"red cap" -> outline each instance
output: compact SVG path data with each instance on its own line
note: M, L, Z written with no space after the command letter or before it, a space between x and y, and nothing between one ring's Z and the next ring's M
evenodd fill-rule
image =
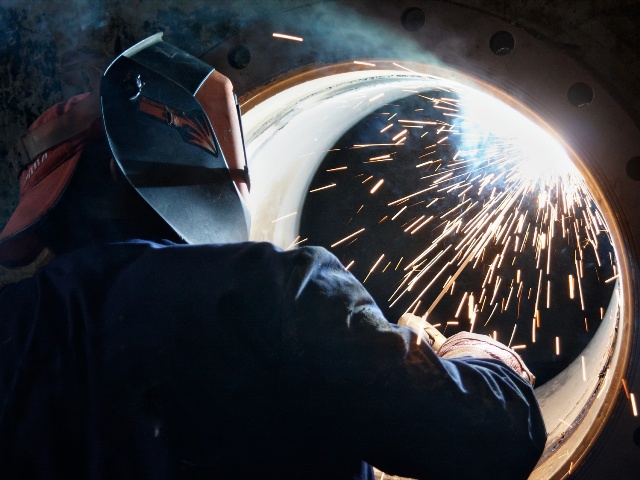
M11 217L0 234L0 263L9 266L23 265L33 260L43 247L33 235L31 227L56 204L71 178L86 144L104 134L100 116L92 119L85 129L65 140L38 154L33 161L24 168L20 175L20 191L19 202ZM65 102L58 103L47 110L29 127L29 131L60 117L71 110L73 106L87 97L90 93L84 93L75 96Z

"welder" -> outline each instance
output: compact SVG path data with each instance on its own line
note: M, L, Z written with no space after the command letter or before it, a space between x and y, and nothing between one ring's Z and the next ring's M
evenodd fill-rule
M510 479L527 478L542 452L547 435L532 387L534 377L515 352L485 336L464 333L436 342L423 322L408 314L398 325L387 321L363 286L326 250L313 246L284 251L270 244L249 242L248 175L239 113L230 82L209 65L163 41L158 34L130 48L111 63L92 92L53 106L37 119L10 154L20 180L20 202L0 236L0 473L3 478L111 478L186 479L215 478L340 479L373 478L372 465L390 474L419 478Z

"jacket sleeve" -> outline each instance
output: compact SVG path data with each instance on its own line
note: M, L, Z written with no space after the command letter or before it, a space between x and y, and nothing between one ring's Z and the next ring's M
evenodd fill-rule
M439 358L425 342L418 344L416 335L408 329L388 322L364 288L331 254L320 248L310 247L298 250L295 266L284 295L283 331L293 364L304 366L313 379L312 389L329 402L327 420L332 426L335 440L373 465L390 474L421 478L472 479L527 479L543 451L547 433L531 386L499 360L466 357L447 360Z

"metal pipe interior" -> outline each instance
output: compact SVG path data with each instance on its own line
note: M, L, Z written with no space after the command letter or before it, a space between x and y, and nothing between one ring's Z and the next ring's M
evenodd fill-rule
M328 149L351 127L369 113L384 104L407 95L403 90L440 86L450 80L396 71L375 70L340 73L304 82L273 95L252 108L243 117L250 168L254 182L252 189L252 239L271 241L285 249L293 244L298 234L300 213L310 181ZM611 385L600 373L606 371L616 346L616 328L620 317L619 284L605 313L603 322L583 354L556 377L536 390L549 433L547 450L532 478L545 478L553 468L553 454L568 431L574 432L581 426L579 436L588 435L589 428L585 429L582 422L596 422L587 412L597 408L604 400ZM353 102L344 103L358 94L374 99L380 92L385 94L372 102L363 102L356 108L352 108Z

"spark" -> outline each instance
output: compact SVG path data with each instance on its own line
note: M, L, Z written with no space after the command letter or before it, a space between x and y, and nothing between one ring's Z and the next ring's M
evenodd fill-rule
M361 229L347 236L335 243L331 245L331 248L333 248L338 245L352 238L365 231L365 228L361 228Z
M368 177L363 181L361 183L363 184L367 182L373 178L373 175L372 175Z
M403 231L408 232L413 228L413 227L424 219L426 215L423 215L420 217L412 223Z
M630 398L630 393L627 384L626 379L623 378L622 380L622 384L625 394L627 398Z
M459 318L458 317L463 306L467 297L468 293L469 292L465 292L460 303L458 308L455 314L455 318Z
M555 353L558 357L560 354L560 338L556 336L555 339Z
M577 278L578 286L579 288L580 298L582 310L585 310L585 306L584 301L581 283L580 277L581 279L581 275L577 260L576 258L575 264L576 262Z
M408 199L416 196L420 194L433 189L433 187L429 187L427 188L419 191L394 201L388 204L388 206L391 206L402 202Z
M532 343L536 343L536 320L535 315L532 320Z
M635 396L632 392L630 395L630 401L631 403L633 416L636 417L638 416L638 411L636 403Z
M382 92L372 97L367 101L372 102L373 102L378 99L382 98L384 96L384 92Z
M310 190L309 193L312 193L328 189L336 186L337 184L335 183L333 183L325 186Z
M587 380L586 367L585 362L585 358L583 354L581 357L582 372L583 376L583 381L586 382Z
M374 271L385 256L383 253L375 263L363 281L364 284L369 277Z
M404 135L409 131L406 128L392 138L392 141L396 141L396 140Z
M290 40L299 42L303 42L303 38L301 37L278 33L274 33L271 35L275 38Z
M403 69L412 73L416 73L416 72L408 68L403 66L396 63L393 63L393 65L399 68Z
M574 299L575 297L575 291L574 280L572 275L570 275L568 276L569 282L569 295L570 299Z
M404 119L398 119L398 122L403 123L415 124L422 125L437 125L437 123L432 121L423 121Z
M375 147L384 146L396 146L396 144L394 143L376 143L374 144L357 144L352 147L352 148L356 149L363 148Z
M298 245L307 241L308 239L309 238L302 239L302 241L300 236L297 236L293 241L285 250L288 250Z
M331 169L327 169L326 172L330 172L346 170L348 169L348 166L342 166L340 167L333 168Z
M391 155L389 154L385 154L387 155L383 155L375 157L370 158L366 163L370 162L383 161L387 160L391 160Z
M371 194L374 194L381 186L384 183L384 179L380 179L374 186L370 191Z
M347 271L350 270L351 267L355 264L355 260L353 260L346 266L345 267L345 268Z
M375 67L376 65L376 64L360 61L353 61L353 63L359 65Z
M391 220L395 220L406 208L407 210L407 206L403 206L391 219Z
M511 336L509 342L507 346L510 347L512 343L516 330L517 324L514 324L514 325Z
M551 296L551 283L548 279L547 284L547 297L546 308L549 309L550 309Z
M492 317L498 306L498 304L496 304L493 309L487 320L484 325L485 327L488 324Z
M287 214L272 221L272 223L275 223L285 219L293 216L297 214L297 212L293 212L288 214Z
M435 216L430 216L419 225L410 232L412 235L416 233L424 226L430 222L434 217ZM421 217L424 218L424 217L425 216Z

